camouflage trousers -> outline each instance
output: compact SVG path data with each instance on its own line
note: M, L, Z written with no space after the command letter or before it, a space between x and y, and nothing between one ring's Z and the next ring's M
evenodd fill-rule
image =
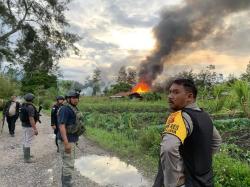
M32 127L23 127L23 147L31 147L32 140L34 136L34 133Z
M62 141L59 141L59 150L61 155L62 161L62 172L61 177L62 187L72 187L73 183L72 182L72 177L74 169L75 150L75 143L70 143L72 148L71 151L71 153L66 153L64 149L64 145Z

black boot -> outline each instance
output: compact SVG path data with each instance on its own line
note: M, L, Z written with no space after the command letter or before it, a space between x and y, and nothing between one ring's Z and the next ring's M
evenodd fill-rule
M35 161L31 160L30 149L30 147L25 147L23 148L24 150L24 162L27 163L32 163Z

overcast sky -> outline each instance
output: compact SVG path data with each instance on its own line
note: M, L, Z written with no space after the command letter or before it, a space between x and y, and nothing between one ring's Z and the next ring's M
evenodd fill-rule
M102 72L103 77L106 81L110 80L114 80L120 67L122 66L138 68L141 61L145 59L151 52L154 48L155 40L152 30L159 22L162 10L176 6L185 6L184 1L180 0L155 0L151 1L145 0L73 0L66 15L71 26L70 31L77 33L82 39L76 44L80 50L80 56L72 56L63 59L59 62L64 79L75 80L84 83L85 78L92 73L95 68L100 68ZM164 70L160 77L163 78L167 76L183 70L192 69L196 72L210 64L214 64L218 72L223 73L225 76L231 73L238 75L246 70L246 66L250 59L250 11L246 11L235 14L233 14L225 18L222 27L227 27L226 31L222 28L218 28L215 35L210 35L204 40L199 43L191 50L183 50L169 59L164 66ZM222 37L217 38L218 34Z

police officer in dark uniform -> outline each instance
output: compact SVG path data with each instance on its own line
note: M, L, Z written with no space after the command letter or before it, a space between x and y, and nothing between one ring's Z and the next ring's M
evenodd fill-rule
M25 102L21 105L20 114L20 121L21 119L24 134L23 135L23 144L24 160L26 163L30 163L32 162L30 153L31 143L34 136L34 135L38 135L38 131L36 125L37 120L38 122L38 112L36 108L32 103L35 97L32 93L28 93L24 96Z
M64 100L65 100L63 96L57 96L56 98L56 102L53 106L51 112L51 126L54 131L55 137L55 141L57 148L57 152L59 152L58 139L58 132L59 130L57 118L59 108L63 105Z
M84 126L83 128L81 113L77 110L77 105L79 101L79 93L75 91L71 91L65 96L67 96L66 100L68 101L59 109L58 116L59 132L58 136L59 140L59 147L62 159L63 164L62 165L62 173L61 178L63 187L71 187L72 185L72 175L74 168L75 148L78 141L80 135L82 135L84 131Z

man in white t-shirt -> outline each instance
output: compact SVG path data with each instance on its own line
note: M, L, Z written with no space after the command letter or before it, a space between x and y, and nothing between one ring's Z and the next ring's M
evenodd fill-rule
M14 137L15 131L15 124L17 119L19 115L19 113L20 103L16 101L16 97L14 94L12 97L11 95L11 100L8 101L5 106L3 110L3 116L5 116L8 124L9 134L13 137Z

